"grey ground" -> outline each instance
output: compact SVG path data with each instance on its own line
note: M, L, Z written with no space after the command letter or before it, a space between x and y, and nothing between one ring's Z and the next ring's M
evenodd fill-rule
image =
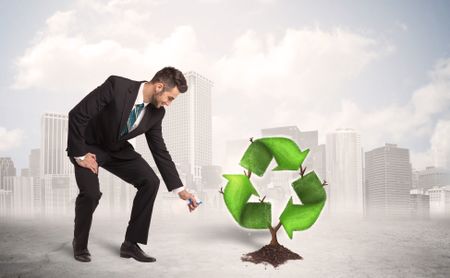
M450 222L424 220L410 221L400 220L375 223L364 221L328 219L322 216L310 230L295 233L291 241L281 228L278 234L280 243L305 258L300 261L289 261L275 269L270 265L242 262L240 258L242 254L254 251L269 243L271 234L266 230L247 230L239 227L225 209L215 209L205 206L192 213L188 212L187 208L166 210L155 208L150 231L148 245L142 245L143 249L158 259L156 263L140 263L131 259L119 258L118 253L127 223L127 216L95 215L89 245L93 260L89 263L81 263L73 260L71 245L73 226L73 216L38 219L34 218L2 219L0 223L0 276L5 277L198 277L305 277L450 277Z

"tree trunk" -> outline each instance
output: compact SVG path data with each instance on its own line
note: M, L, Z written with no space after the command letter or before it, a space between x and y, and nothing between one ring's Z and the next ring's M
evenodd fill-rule
M273 227L269 226L269 229L271 233L272 238L270 244L271 245L279 245L277 238L277 232L281 226L281 222L276 225L278 226Z

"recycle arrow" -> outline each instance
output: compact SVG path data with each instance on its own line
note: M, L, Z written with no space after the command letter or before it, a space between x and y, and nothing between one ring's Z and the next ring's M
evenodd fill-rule
M315 173L316 172L310 172L292 183L293 188L302 203L301 205L294 205L291 196L284 210L279 218L290 239L292 239L293 231L305 230L312 226L318 218L326 200L326 193L321 182Z
M254 141L249 146L240 162L241 166L261 177L264 174L271 161L274 157L278 165L272 171L291 170L298 170L309 152L309 148L302 152L295 142L287 138L281 137L271 137L269 138L261 138Z
M278 165L272 171L291 170L298 170L309 152L308 148L302 152L295 142L290 139L282 137L271 137L269 138L260 138L252 142L241 159L240 164L249 171L261 176L264 174L272 159L274 158ZM226 206L238 224L245 228L262 229L266 229L270 227L271 223L271 202L247 202L252 195L260 196L250 181L249 176L236 174L237 175L226 174L222 176L229 180L223 193ZM290 238L292 239L293 231L304 230L310 227L317 219L324 205L326 198L326 194L320 181L314 172L311 172L292 183L294 190L302 203L301 205L294 205L291 197L285 209L279 218L282 225Z
M271 223L271 204L267 202L263 202L253 203L254 202L247 203L252 194L259 197L259 195L247 176L243 175L222 175L229 181L224 191L224 199L227 206L234 219L243 227L257 229L267 229L269 224Z

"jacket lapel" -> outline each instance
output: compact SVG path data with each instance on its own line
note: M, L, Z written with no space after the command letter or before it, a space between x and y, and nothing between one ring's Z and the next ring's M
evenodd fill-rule
M135 83L131 86L130 87L126 93L126 97L124 103L122 113L119 130L117 135L117 139L119 140L127 136L129 134L127 134L121 138L120 136L120 132L125 125L128 120L128 118L136 100L139 89L141 83L146 81L140 81L142 82L137 82Z
M118 137L119 140L128 140L129 138L133 138L136 134L140 134L141 131L146 128L149 120L154 109L156 109L150 102L145 108L145 113L140 123L135 129L121 137L120 136L120 132L125 126L132 109L136 100L141 83L145 82L147 81L140 81L130 87L127 93L127 98L124 104L124 107L121 119L121 122Z

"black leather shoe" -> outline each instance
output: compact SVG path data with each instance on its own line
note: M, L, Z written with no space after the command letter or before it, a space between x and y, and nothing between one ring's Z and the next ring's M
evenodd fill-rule
M138 261L143 262L155 262L156 260L155 258L148 255L139 247L137 243L133 243L126 241L124 241L121 246L120 251L120 257L127 258L133 258Z
M86 249L79 249L77 248L75 239L73 239L72 244L74 256L75 259L81 262L90 262L91 260L91 255L86 247Z

